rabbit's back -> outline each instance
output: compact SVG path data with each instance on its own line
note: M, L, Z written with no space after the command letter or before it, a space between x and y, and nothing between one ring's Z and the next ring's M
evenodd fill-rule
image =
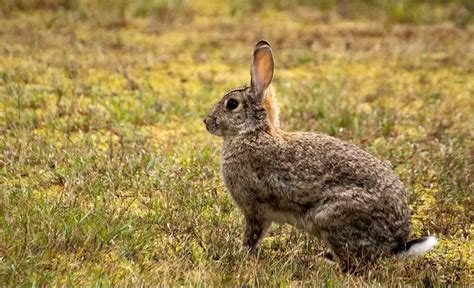
M326 135L317 133L280 133L274 134L262 133L249 137L237 137L225 140L222 161L222 166L225 178L236 176L239 185L250 185L255 188L268 189L275 193L284 192L281 196L282 200L287 196L299 202L312 202L324 196L326 189L331 196L334 187L362 187L370 197L379 197L389 192L395 198L400 197L399 201L404 202L406 195L403 185L389 164L378 159L354 145Z

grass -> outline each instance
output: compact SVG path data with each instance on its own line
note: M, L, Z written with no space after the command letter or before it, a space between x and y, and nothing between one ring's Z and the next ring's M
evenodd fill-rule
M2 0L0 34L0 280L1 286L60 285L220 285L405 286L471 285L474 281L474 227L472 170L473 166L474 64L472 12L469 1L427 1L423 2L359 1L352 5L345 2L328 1L301 6L282 1L215 4L202 1L8 1ZM240 251L242 220L224 188L219 171L220 138L209 136L201 122L204 115L226 90L248 83L252 44L264 37L273 44L277 67L275 88L281 105L283 129L321 131L349 141L392 163L408 189L414 224L413 237L430 234L438 235L442 242L432 253L410 261L387 260L363 276L346 275L316 256L325 249L314 237L287 226L275 226L263 242L258 261Z

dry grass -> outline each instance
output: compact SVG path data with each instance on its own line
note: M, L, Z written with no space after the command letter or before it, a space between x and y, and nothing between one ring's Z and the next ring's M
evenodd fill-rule
M218 5L203 1L2 1L1 6L0 59L0 285L120 285L133 284L232 285L393 286L402 285L431 286L449 284L474 284L474 219L472 194L474 89L473 26L469 1L412 3L383 1L359 1L357 7L328 0L312 6L293 6L284 1L258 2L230 2ZM240 251L242 219L224 189L219 173L220 140L207 134L201 120L209 108L228 89L247 83L252 45L264 37L274 46L277 67L275 88L282 107L282 122L285 129L321 131L353 142L381 158L390 160L408 188L414 223L413 237L432 233L442 238L439 246L426 256L405 262L389 259L363 276L346 275L316 256L325 248L311 236L290 227L274 227L263 242L258 261ZM427 16L426 9L438 11Z

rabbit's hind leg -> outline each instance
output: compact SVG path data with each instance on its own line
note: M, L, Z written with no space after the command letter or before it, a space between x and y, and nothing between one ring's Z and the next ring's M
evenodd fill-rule
M363 263L369 263L380 256L386 250L390 235L388 231L380 231L382 224L378 219L374 219L369 209L358 201L346 199L348 200L327 203L326 207L318 207L317 210L311 211L316 233L318 234L321 239L334 253L338 262L344 267L343 270L352 271Z
M335 264L336 264L337 258L337 257L331 249L327 249L327 250L319 254L318 256L322 257L325 262L332 265Z
M368 243L368 241L360 239L353 239L354 234L346 238L339 233L322 233L324 239L330 247L336 257L335 258L344 272L349 273L356 273L364 271L374 263L382 253L376 246Z

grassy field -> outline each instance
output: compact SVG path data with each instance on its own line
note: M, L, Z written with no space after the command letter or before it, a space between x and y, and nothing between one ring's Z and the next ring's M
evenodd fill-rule
M261 285L370 286L474 284L474 206L473 200L474 127L474 30L471 1L357 1L353 2L321 1L318 5L302 1L234 1L218 4L211 1L103 1L0 0L0 285L137 285L141 284L194 285ZM263 37L272 43L276 60L275 88L282 112L282 125L285 130L325 132L356 144L380 158L391 161L407 188L414 221L413 237L431 234L440 236L440 245L425 256L407 261L387 260L363 276L346 275L317 256L325 248L312 236L287 226L274 226L262 243L258 261L240 249L243 220L224 188L218 167L222 140L207 133L201 120L210 108L227 90L248 83L252 46Z

